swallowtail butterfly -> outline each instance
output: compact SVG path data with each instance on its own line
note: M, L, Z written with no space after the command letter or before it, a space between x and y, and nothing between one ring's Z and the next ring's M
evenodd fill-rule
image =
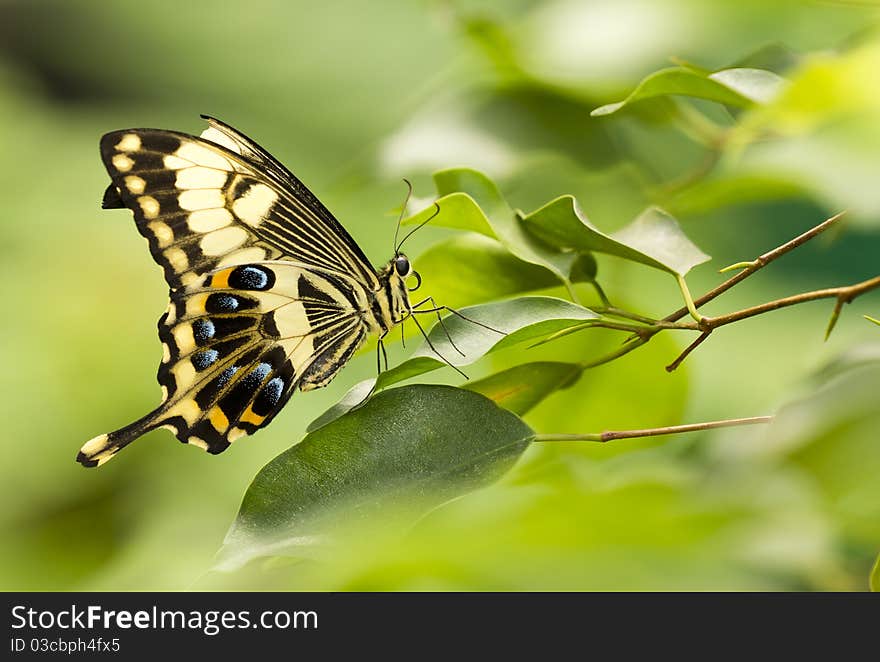
M164 400L154 411L118 430L95 437L83 445L76 459L86 467L99 466L146 432L161 427L170 429L180 441L201 447L214 455L227 449L231 442L268 424L296 390L307 391L327 385L372 332L382 337L417 310L410 302L406 279L417 274L396 243L394 257L376 272L361 249L326 207L288 170L252 140L219 120L203 116L210 126L198 137L168 130L132 129L110 132L100 140L100 153L112 181L103 198L103 208L129 208L170 288L170 304L157 323L164 354L157 374ZM431 308L423 312L440 311L429 298Z

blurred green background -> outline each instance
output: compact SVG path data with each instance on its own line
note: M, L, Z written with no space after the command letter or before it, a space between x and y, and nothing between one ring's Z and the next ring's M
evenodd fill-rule
M388 259L403 176L414 179L417 196L431 196L431 171L467 165L492 175L512 203L528 211L563 193L574 193L591 221L609 231L626 224L649 202L664 205L712 260L687 278L695 294L719 282L716 268L760 254L848 206L854 222L773 265L707 308L710 315L809 289L842 285L876 275L880 245L880 93L877 86L880 14L872 2L646 0L463 2L135 2L3 0L0 4L0 286L6 307L2 329L3 460L0 464L0 588L7 590L247 588L292 589L653 589L864 590L880 544L879 330L859 315L880 316L880 297L868 295L849 306L829 341L821 342L831 304L811 303L721 329L674 374L662 370L689 340L664 335L626 358L588 373L574 388L557 393L525 418L541 432L589 432L762 414L787 406L774 426L616 444L557 444L532 448L504 481L432 512L401 540L365 534L358 544L309 563L266 562L230 575L209 570L248 483L263 464L300 438L308 422L374 369L372 353L358 357L327 390L296 396L272 426L214 458L156 431L100 471L84 471L73 459L83 441L136 419L158 402L156 320L166 306L166 287L127 211L99 210L107 179L96 149L102 132L138 125L201 132L200 112L220 117L255 138L302 178L347 227L377 265ZM669 65L672 57L711 69L747 63L791 78L794 92L778 103L738 114L706 102L687 103L716 126L736 128L723 146L702 140L664 103L647 101L614 117L590 117L590 109L624 98L646 74ZM681 303L672 279L636 265L600 257L600 280L614 301L659 318ZM534 360L584 359L616 345L619 335L590 332L533 351ZM414 257L445 233L427 228L411 241ZM480 300L467 292L448 292L443 302L459 306ZM504 353L489 360L496 369L519 358ZM393 344L392 362L406 354Z

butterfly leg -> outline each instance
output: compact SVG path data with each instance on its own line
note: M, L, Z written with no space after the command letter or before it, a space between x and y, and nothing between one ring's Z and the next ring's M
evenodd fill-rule
M439 311L446 307L437 307L436 303L433 297L428 297L411 307L411 314L414 314L422 312L435 312L439 324L443 330L450 344L463 358L465 355L457 346L453 340L441 316ZM423 305L429 302L433 308L430 310L420 311L416 310L419 306Z
M386 331L379 336L377 346L377 376L383 372L382 367L382 363L384 359L385 371L388 371L388 362L387 353L384 344L384 339L388 333L388 331Z
M439 311L445 310L464 320L481 327L504 336L508 335L508 333L495 328L466 316L462 313L453 308L446 306L437 306L432 297L429 297L413 307L413 313L418 314L424 314L434 312L438 313L439 317ZM415 310L416 307L425 303L430 300L431 301L433 308L421 310Z
M412 314L412 318L425 340L430 349L444 362L455 370L466 379L469 379L467 375L447 359L435 348L428 335L423 328L416 317Z

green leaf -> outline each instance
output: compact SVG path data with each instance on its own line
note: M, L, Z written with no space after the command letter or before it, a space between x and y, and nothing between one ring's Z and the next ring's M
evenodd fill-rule
M522 227L517 214L509 205L501 194L495 183L482 173L467 167L438 171L433 175L438 196L439 213L433 204L403 221L406 225L416 224L427 220L432 214L437 213L431 224L476 232L498 240L504 247L520 260L543 267L551 272L564 284L570 284L569 274L576 256L559 252L539 242Z
M543 337L598 317L593 311L564 300L550 297L522 297L517 299L465 308L458 312L481 324L477 324L452 314L443 319L445 327L456 346L464 355L459 354L449 341L441 325L435 325L428 335L431 345L452 365L465 366L475 362L490 352L522 342ZM311 423L307 430L313 431L343 415L361 402L373 390L381 390L401 381L439 369L446 365L427 342L418 348L408 360L372 379L357 384L338 402ZM506 333L505 335L489 330L480 323Z
M489 220L477 202L468 193L454 192L447 195L441 195L436 201L439 206L439 212L433 203L415 214L404 219L403 225L416 225L426 221L433 216L430 222L433 225L455 229L475 232L497 240Z
M785 84L785 80L773 72L760 69L746 68L735 68L709 73L686 67L673 67L657 71L644 78L630 95L622 101L605 105L591 111L591 116L602 116L611 114L629 105L641 100L672 95L681 95L704 99L739 108L748 108L757 103L767 103L777 96Z
M495 481L513 465L533 436L532 430L517 417L481 395L447 386L414 385L381 393L358 410L318 430L272 460L259 472L249 487L219 555L217 569L232 570L257 557L283 555L307 557L316 546L330 544L349 527L384 522L392 512L408 522L437 505Z
M879 554L876 560L870 576L870 590L873 592L880 592L880 556Z
M531 296L505 301L495 302L462 309L460 313L470 319L464 319L457 315L450 315L444 318L445 331L442 325L435 325L428 335L429 345L426 341L405 364L384 373L380 380L380 384L386 385L400 380L395 377L396 371L404 367L406 363L423 358L432 361L440 368L445 363L436 357L435 349L454 366L464 366L473 363L491 351L549 335L557 331L599 317L596 313L579 305L555 297ZM461 353L457 352L447 336L447 331ZM487 326L502 332L490 331Z
M675 274L684 275L693 267L711 259L685 236L676 220L661 209L654 207L648 208L626 227L611 235L606 234L591 224L581 211L574 196L566 195L555 199L522 219L525 227L541 240L560 249L570 249L581 253L596 252L606 253L637 262Z
M465 306L507 297L524 292L553 287L559 285L559 279L545 268L525 262L514 256L496 241L480 235L462 234L436 244L420 255L413 264L422 276L427 293L434 295L440 303L454 307Z
M465 384L462 388L483 394L501 406L519 415L524 415L550 394L557 390L571 386L583 372L583 368L575 363L541 361L522 364L497 373L483 379Z
M660 268L683 276L695 266L710 260L710 256L704 253L684 234L676 220L666 212L656 207L650 207L628 225L611 235L620 243L638 251L649 260L638 260L648 265L651 259Z

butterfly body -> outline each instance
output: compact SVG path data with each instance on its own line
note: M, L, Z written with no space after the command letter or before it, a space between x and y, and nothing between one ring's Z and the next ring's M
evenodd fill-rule
M158 408L128 426L92 439L84 445L76 459L85 466L99 466L147 431L160 427L169 428L180 441L201 447L214 454L224 451L232 442L267 425L297 389L307 391L328 385L371 333L383 336L413 312L405 280L413 273L408 258L399 253L376 272L348 233L301 182L257 144L222 122L207 118L210 126L201 137L154 129L133 129L108 133L101 139L101 154L112 181L103 198L104 208L129 207L168 283L170 302L158 325L164 353L157 376L164 396Z

